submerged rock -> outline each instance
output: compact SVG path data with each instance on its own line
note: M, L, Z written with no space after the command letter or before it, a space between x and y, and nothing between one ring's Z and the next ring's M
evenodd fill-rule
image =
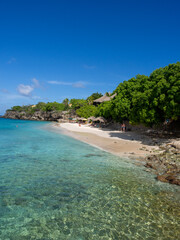
M164 182L167 182L173 184L180 185L180 179L177 178L177 175L169 174L171 175L165 174L163 175L159 175L157 176L157 180Z

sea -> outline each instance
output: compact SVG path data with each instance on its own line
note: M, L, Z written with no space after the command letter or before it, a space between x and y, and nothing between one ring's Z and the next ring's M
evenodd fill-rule
M138 240L178 240L180 235L178 222L180 218L178 214L180 210L180 191L178 186L156 181L155 175L145 171L145 167L135 165L132 160L118 157L58 132L53 131L49 122L43 122L19 120L0 119L0 240L29 240L34 239L41 240L92 240L117 240L133 239Z

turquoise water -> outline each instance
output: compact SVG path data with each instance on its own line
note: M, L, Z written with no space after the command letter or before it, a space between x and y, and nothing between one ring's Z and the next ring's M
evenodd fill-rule
M180 233L178 230L178 214L180 209L179 204L179 187L155 181L154 176L144 171L143 167L138 167L127 160L117 157L61 134L50 131L46 122L40 122L16 120L10 120L0 119L0 239L5 240L18 240L41 239L45 240L58 239L86 240L91 239L98 240L123 239L156 239L178 239Z

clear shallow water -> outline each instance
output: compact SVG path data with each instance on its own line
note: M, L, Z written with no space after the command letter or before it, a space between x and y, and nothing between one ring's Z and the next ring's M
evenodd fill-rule
M80 142L63 135L46 130L47 123L41 122L10 120L0 119L0 239L6 240L7 239L18 240L41 239L45 240L54 239L70 239L74 240L101 239L143 239L178 239L180 234L178 225L179 201L179 187L155 181L152 175L143 171L143 168L135 166L129 162Z

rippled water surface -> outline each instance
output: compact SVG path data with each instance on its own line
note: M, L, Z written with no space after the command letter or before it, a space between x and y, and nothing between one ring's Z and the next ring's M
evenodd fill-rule
M179 201L179 191L177 186L161 183L154 180L154 176L145 172L142 167L138 167L132 164L127 160L117 157L63 135L46 130L47 123L41 122L10 120L0 119L0 239L5 240L18 240L41 239L45 240L58 239L86 240L91 239L98 240L123 239L160 239L178 239L180 234L178 225Z

